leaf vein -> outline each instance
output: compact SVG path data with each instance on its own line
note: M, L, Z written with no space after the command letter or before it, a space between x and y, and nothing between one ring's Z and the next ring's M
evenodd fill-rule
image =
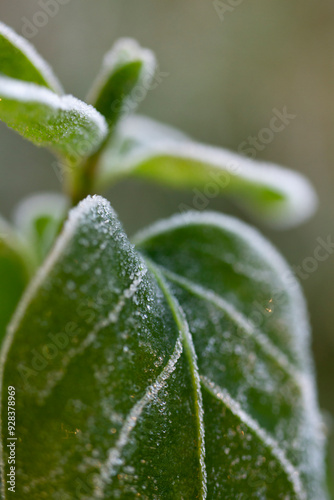
M255 326L239 311L231 304L221 297L216 294L213 290L205 288L197 284L190 280L170 271L165 268L161 267L161 269L166 278L178 284L191 293L212 304L224 312L239 326L243 329L245 333L252 336L259 347L272 359L279 365L282 370L293 378L298 381L302 378L302 374L295 368L284 353L262 332L255 328Z
M159 267L154 263L150 259L146 258L147 265L155 277L165 296L174 315L175 320L181 332L186 356L189 364L196 396L196 412L199 435L199 459L201 472L202 488L202 500L207 499L207 474L205 460L205 440L204 417L204 413L199 372L197 362L197 356L186 316L182 308L170 290L168 285L160 271Z
M298 499L302 500L306 500L306 495L301 481L299 472L286 456L285 452L281 448L278 442L273 439L264 429L260 427L258 423L244 411L239 403L231 397L226 389L221 388L205 376L201 375L200 378L203 385L209 392L213 396L224 404L236 416L253 432L256 434L271 452L273 456L277 459L286 473L293 487Z
M144 395L133 407L126 418L115 446L109 450L107 459L101 467L99 476L96 479L96 483L95 492L96 498L104 498L103 494L106 484L111 483L111 477L115 475L118 466L122 465L121 453L128 442L132 431L136 426L138 419L141 415L146 405L156 398L160 390L164 387L166 382L175 369L177 363L183 351L182 338L182 333L180 333L176 343L172 354L164 368L155 381L147 389Z
M62 369L55 371L49 373L47 386L44 389L39 391L38 394L39 402L43 404L52 391L65 376L67 368L75 357L82 354L87 348L95 342L97 334L102 330L112 324L117 322L127 300L133 297L143 280L147 272L147 268L146 268L140 270L138 274L120 296L118 301L107 317L101 319L80 343L79 347L74 347L68 351L67 356L62 359Z

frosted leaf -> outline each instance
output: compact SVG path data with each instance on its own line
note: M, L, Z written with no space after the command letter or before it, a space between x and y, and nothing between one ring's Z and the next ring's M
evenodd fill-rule
M0 22L0 66L2 75L33 83L47 87L61 95L62 89L60 84L47 62L37 53L35 49L28 41L17 34L8 26Z
M103 459L107 459L109 450L117 443L120 430L133 406L146 394L148 387L156 385L173 355L179 336L179 332L165 299L142 259L127 239L114 213L106 201L96 197L85 200L72 212L61 236L28 290L9 331L3 352L2 367L6 358L6 367L2 382L9 376L22 396L25 418L18 421L17 433L25 434L25 430L38 423L38 439L25 441L27 448L18 455L18 468L23 474L17 484L17 495L28 499L38 497L51 488L61 489L74 496L79 483L91 499L93 475L99 471L98 461L93 461L93 450L97 450ZM17 341L21 347L17 352L19 361L18 372L10 360ZM79 243L84 238L90 241L90 245ZM134 308L133 297L135 293L138 300ZM98 268L103 271L97 276L94 270ZM90 270L83 269L83 264L88 264ZM65 398L57 396L65 390ZM148 302L152 308L148 311L146 307ZM33 460L34 455L44 459ZM156 366L156 359L163 360ZM48 411L54 416L49 420ZM60 474L54 472L61 467ZM60 404L56 412L54 406ZM76 463L78 456L83 457Z
M220 194L225 194L234 198L239 204L264 221L279 227L286 227L298 224L312 215L317 207L317 197L310 183L301 174L276 165L253 160L224 149L197 143L179 132L147 118L136 116L125 119L100 161L97 186L101 187L129 175L145 178L176 188L192 188L194 194L192 206L187 208L201 210L208 207L211 200Z
M144 98L150 86L155 73L156 62L154 54L150 50L142 48L135 40L128 38L124 38L118 40L112 48L105 56L101 69L87 97L87 101L93 104L99 112L104 115L110 127L113 127L118 119L124 114L129 114L133 113Z
M248 470L253 467L236 467L241 481L226 482L226 476L235 477L233 462L239 456L234 452L225 453L224 466L219 466L215 458L222 443L230 450L241 445L227 445L223 418L219 419L222 404L243 421L252 442L255 433L266 450L256 452L265 456L264 464L268 462L267 453L271 454L271 460L277 460L294 492L289 494L293 498L326 498L323 488L324 439L322 435L322 420L317 406L309 342L309 329L305 304L299 285L281 256L256 230L234 218L213 213L190 212L155 224L135 237L136 246L156 265L169 284L170 292L182 308L191 333L203 389L206 459L208 478L208 498L213 498L220 493L225 498L235 498L236 492L249 488L255 473ZM257 491L258 498L285 498L286 493L275 491L282 487L279 480L271 493L263 466L259 471L258 484L263 482L263 492ZM212 425L212 397L221 401L215 404L218 412L214 419L216 423ZM225 438L218 439L218 428L224 428ZM237 432L239 425L236 420L230 430ZM250 462L254 457L254 450L250 455Z
M283 279L288 266L272 247L254 230L234 219L208 213L176 217L151 227L136 238L136 248L129 242L115 213L105 199L95 196L86 199L73 209L56 244L28 289L9 327L2 354L1 388L15 385L18 394L16 412L24 412L25 418L17 420L17 435L23 436L17 460L17 494L24 499L49 498L55 493L72 498L210 498L309 499L326 500L323 488L323 440L309 352L309 334L304 302L297 282ZM272 299L270 314L262 313L263 321L256 323L251 311L266 303ZM3 431L2 463L7 464L6 436ZM2 412L6 411L7 393L2 390ZM3 475L9 466L3 465Z
M94 152L102 142L106 135L107 129L105 119L92 107L69 95L60 97L48 89L32 83L28 83L7 77L0 76L0 119L23 136L39 146L46 146L54 151L63 154L71 163L78 163L80 159Z

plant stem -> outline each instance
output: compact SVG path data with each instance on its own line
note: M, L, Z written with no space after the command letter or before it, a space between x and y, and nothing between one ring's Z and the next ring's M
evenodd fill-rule
M106 141L104 141L96 152L82 161L68 167L68 175L66 176L64 188L71 201L73 206L77 205L80 201L93 192L98 161L102 151L106 145Z

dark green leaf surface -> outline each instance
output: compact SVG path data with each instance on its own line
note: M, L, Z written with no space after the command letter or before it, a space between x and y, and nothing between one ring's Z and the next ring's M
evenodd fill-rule
M111 129L123 114L133 113L139 104L144 98L149 89L154 76L156 63L154 55L150 50L141 48L135 40L129 39L119 39L109 53L105 57L101 71L93 85L92 89L87 97L87 101L94 105L99 112L104 115Z
M16 409L18 416L16 434L20 439L17 457L17 497L28 499L96 499L100 498L187 499L324 499L322 438L309 358L308 329L304 303L298 286L290 274L287 286L284 276L289 269L275 251L253 230L233 219L211 214L180 216L155 226L136 238L138 251L130 244L109 204L100 197L88 198L73 210L60 238L25 297L11 325L2 356L2 409L3 463L7 461L6 408L7 386L16 386ZM261 306L261 321L251 314ZM4 499L11 497L3 488Z
M29 280L32 270L32 263L29 258L25 256L25 248L14 233L13 229L4 221L0 217L0 346L1 346L7 325Z
M58 93L62 93L61 87L57 79L48 65L35 50L33 46L26 40L15 33L11 28L0 22L0 74L28 82L47 87Z
M270 164L261 163L220 148L197 143L178 131L149 119L137 116L129 118L123 122L100 161L96 188L101 188L121 178L132 175L167 185L174 188L192 189L194 194L192 206L182 208L203 210L208 207L212 199L221 194L229 195L250 212L270 224L283 227L298 224L313 214L317 204L317 198L311 185L302 175L285 168Z
M22 82L18 80L0 76L0 119L24 137L39 146L47 146L55 152L65 156L71 163L78 163L80 159L94 152L105 138L107 131L106 123L103 116L98 113L94 108L69 95L60 97L46 88L30 83Z
M235 498L244 489L253 498L326 498L323 490L323 452L320 428L321 420L317 410L311 364L309 357L309 330L305 305L299 287L292 273L277 252L255 231L236 219L211 213L190 213L156 225L136 238L136 244L158 266L170 285L171 292L181 305L188 322L197 354L203 392L206 452L208 471L208 498ZM295 492L289 491L285 482L289 475L297 480L294 485ZM232 435L225 426L225 418L229 420L235 415ZM218 456L226 461L223 467L217 467ZM262 448L253 448L255 435ZM280 479L277 483L274 479L277 472ZM266 456L269 449L272 457Z

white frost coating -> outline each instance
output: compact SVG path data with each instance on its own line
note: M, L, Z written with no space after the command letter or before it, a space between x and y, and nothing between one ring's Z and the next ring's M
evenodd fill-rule
M243 411L239 403L232 398L226 390L221 388L205 377L201 375L201 380L204 386L208 389L210 393L225 404L235 416L236 416L263 441L266 447L270 449L273 456L278 460L288 477L293 486L296 496L301 500L306 500L306 494L302 485L298 470L295 468L287 458L284 451L280 448L279 444L268 435L247 413Z
M7 329L7 334L4 339L0 356L0 400L2 400L3 376L6 359L14 337L15 332L20 325L26 311L33 299L39 288L47 278L50 272L65 251L67 246L73 237L77 228L85 216L95 207L101 204L110 208L110 204L103 198L99 196L89 196L70 212L68 220L65 224L64 228L55 245L43 264L39 269L36 275L29 285L24 293L22 298ZM0 464L3 475L2 444L2 440L0 440ZM2 482L2 492L4 497L5 482Z
M219 309L225 312L233 321L235 323L243 329L245 333L253 337L259 347L287 373L292 377L300 381L303 374L297 371L283 352L263 333L257 328L239 311L231 304L211 290L205 288L160 266L160 268L164 275L170 280L180 285L189 290L195 295L213 304Z
M291 277L292 273L287 263L272 245L254 228L233 217L211 212L187 212L189 213L174 216L169 219L155 223L147 229L140 232L134 237L133 242L137 245L159 235L170 232L178 228L190 226L213 226L243 241L259 255L263 261L276 272L277 279L281 279L281 287L288 295L294 314L291 318L295 341L295 348L302 362L301 371L295 373L298 382L302 390L303 403L305 408L306 425L314 434L316 442L304 457L310 468L306 474L315 473L322 477L322 468L324 452L324 438L321 428L322 419L318 407L315 383L313 375L313 365L309 353L310 331L305 301L298 281ZM279 355L279 361L285 364L283 357ZM269 346L268 342L264 342L262 346ZM259 334L257 338L261 340Z
M204 300L208 301L223 311L236 323L242 327L245 332L253 337L255 341L267 356L276 362L282 370L290 375L290 376L299 387L301 392L301 401L303 405L305 421L302 432L305 437L311 428L315 435L317 446L313 445L306 457L304 457L305 461L309 467L309 470L304 467L304 471L307 475L312 471L318 471L319 476L322 473L323 451L325 444L325 439L322 430L322 419L317 409L316 390L313 377L311 373L304 373L296 369L281 350L275 346L267 336L252 325L250 321L232 305L212 291L207 289L160 266L161 272L170 280L182 286ZM316 493L321 496L321 491Z
M309 349L310 331L307 319L307 310L304 298L299 284L297 280L292 278L290 268L286 262L271 243L267 240L254 228L236 218L229 216L212 212L201 212L191 211L184 214L172 216L171 218L160 221L141 231L133 238L133 242L138 245L145 241L165 233L171 232L179 228L193 226L212 226L227 233L246 244L275 272L277 279L281 279L282 290L288 293L291 307L295 314L292 320L294 320L293 326L294 336L296 340L296 351L303 362L306 371L311 371L311 363L309 355ZM285 277L289 277L289 283L283 281Z
M0 97L21 102L35 102L50 107L51 109L79 113L88 121L92 123L97 127L101 142L107 134L107 125L104 118L93 106L89 105L70 95L59 96L52 91L44 87L32 83L19 81L8 77L0 76Z
M52 251L42 266L38 271L36 277L28 288L21 301L12 322L8 328L8 350L13 335L19 324L34 295L43 282L46 280L48 275L55 264L60 258L67 245L75 233L77 227L88 212L97 205L102 205L110 209L110 203L100 196L95 195L88 197L80 202L78 206L70 211L68 220L65 223L63 232L57 240L55 245ZM83 353L88 347L94 343L100 330L116 322L123 307L128 299L132 298L138 289L147 272L146 266L137 274L128 288L123 291L117 304L111 313L96 324L92 331L88 333L85 339L81 341L80 346L76 348L72 348L62 360L62 370L58 372L52 372L47 385L43 391L39 391L40 402L44 401L49 395L53 389L65 375L65 371L73 358L78 355ZM6 341L5 339L2 354L6 350L6 355L0 359L3 364L7 354Z
M89 93L87 96L87 102L94 102L103 86L104 86L112 72L116 71L125 64L138 61L142 61L143 65L141 72L140 78L149 77L153 77L156 65L156 60L154 54L151 50L147 49L141 47L136 40L129 38L120 38L111 49L104 57L102 67L100 73L95 80Z
M156 398L160 390L164 388L166 382L175 369L177 363L183 351L182 338L182 333L180 333L175 345L172 355L162 371L153 384L148 387L145 394L134 406L128 415L120 432L120 434L114 448L109 451L107 460L102 465L100 469L100 475L96 479L96 487L94 493L95 498L104 498L104 491L106 484L110 483L112 478L116 473L117 469L122 463L121 455L124 448L128 442L130 435L136 424L145 406Z
M183 337L185 345L185 350L189 350L190 362L193 368L193 374L195 381L197 399L196 401L198 413L200 441L200 464L202 476L202 500L207 499L207 475L205 459L205 438L204 415L203 400L202 396L200 379L196 353L192 337L186 317L181 307L174 297L174 300L178 308L183 321Z
M317 199L314 189L306 178L295 171L273 164L256 161L242 156L225 149L198 143L186 138L181 142L176 131L171 136L166 134L155 134L155 140L150 142L146 141L131 153L120 159L122 165L118 169L121 175L132 171L134 172L148 161L162 155L171 159L181 159L193 161L197 165L203 164L203 170L206 164L218 171L225 172L231 178L239 178L252 184L270 188L284 197L284 201L280 201L275 207L270 206L270 215L260 214L264 219L268 219L278 227L288 227L297 224L311 216L317 207ZM120 138L141 139L145 132L145 127L149 126L147 133L155 127L162 127L153 120L146 119L142 121L138 116L133 126L131 116L120 125ZM208 182L216 182L208 176ZM138 136L134 126L138 127L139 134Z
M207 496L207 475L205 459L205 438L204 415L203 401L201 389L201 385L197 361L197 357L192 337L186 317L185 313L177 300L171 292L168 284L165 280L161 272L159 267L154 264L151 260L146 259L148 267L153 273L170 306L177 324L179 327L182 334L183 343L185 350L196 393L197 418L199 431L200 457L199 456L202 480L202 495L201 500L206 500Z
M134 296L147 273L147 268L143 268L134 279L130 286L122 293L118 302L112 311L104 318L97 323L91 332L88 333L85 339L81 340L79 347L74 347L70 349L62 360L62 370L57 372L52 372L47 385L43 391L39 390L39 398L42 403L51 393L54 388L65 376L66 370L73 358L81 354L91 345L96 341L98 333L103 329L107 327L112 323L116 323L122 310L126 303L126 301Z
M0 35L6 38L10 43L21 51L32 63L40 73L53 90L60 94L64 93L62 87L49 64L39 55L33 45L25 39L20 36L12 29L6 25L0 22ZM1 55L0 58L1 61Z
M110 204L104 198L95 195L94 197L89 196L78 204L79 205L70 211L68 219L65 223L63 230L56 242L52 250L42 265L38 270L34 278L30 283L23 295L23 296L7 329L8 333L4 340L0 356L0 365L1 369L0 376L0 391L2 386L3 370L8 351L13 340L14 333L19 326L23 318L26 311L38 290L47 279L50 272L65 251L67 246L75 234L77 228L88 213L95 207L101 204L110 208Z
M116 323L123 308L127 300L133 297L137 291L143 279L147 273L147 269L145 268L140 270L138 274L135 278L131 284L129 288L128 288L121 294L118 302L114 308L109 314L108 317L104 320L103 327L105 327L112 323Z
M153 71L155 66L156 60L153 52L149 49L144 48L140 46L138 42L134 39L130 38L121 38L117 40L117 41L108 53L104 56L103 67L104 69L109 71L119 65L123 65L124 63L136 61L143 61L147 64L147 69Z

